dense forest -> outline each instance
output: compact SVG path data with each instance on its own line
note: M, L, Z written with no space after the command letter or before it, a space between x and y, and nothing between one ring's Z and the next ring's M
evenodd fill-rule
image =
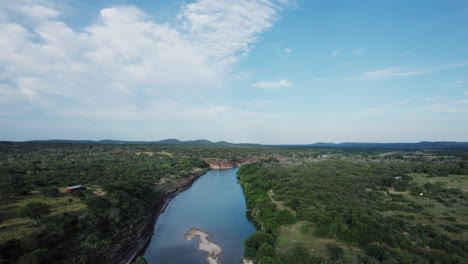
M150 217L153 206L161 201L165 194L175 188L184 178L205 172L210 167L200 158L213 158L236 161L273 155L272 150L256 148L193 147L177 146L84 144L50 143L5 143L0 144L0 263L60 263L64 262L89 263L97 256L124 237L130 236ZM65 186L84 185L80 191L72 193L65 193Z
M246 195L248 209L251 216L261 228L245 242L246 257L262 264L269 263L295 264L302 263L466 263L468 255L466 231L467 226L467 207L465 190L461 189L468 180L468 164L465 153L458 151L443 151L436 153L425 153L407 152L395 153L353 152L324 155L319 158L297 157L279 160L273 159L243 166L238 173ZM437 179L450 179L452 188Z
M222 160L234 164L251 163L241 167L238 173L245 195L249 215L258 226L258 230L245 243L245 257L261 264L330 263L466 263L468 255L466 243L468 218L466 197L468 170L468 152L462 150L402 151L292 147L226 146L188 146L178 145L63 143L39 142L20 143L2 142L0 146L0 263L92 263L105 251L126 237L131 238L143 224L151 221L149 212L183 181L208 170L207 160ZM78 192L66 193L65 186L83 185Z

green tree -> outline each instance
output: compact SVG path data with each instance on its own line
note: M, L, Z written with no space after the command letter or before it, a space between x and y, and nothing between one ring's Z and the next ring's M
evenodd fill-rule
M38 249L37 249L32 252L27 253L20 258L18 262L20 264L38 264L45 263L47 259L48 251L48 250L44 248L40 248Z
M337 260L343 258L344 254L344 250L340 247L336 245L330 244L327 245L327 250L329 255L332 260Z
M13 198L15 191L11 184L7 183L1 183L0 186L0 195L3 199L8 200L12 198Z
M18 214L20 217L29 218L33 220L34 220L35 224L37 224L37 221L41 219L43 217L51 213L50 208L47 204L40 202L32 202L27 204L19 209Z
M259 259L260 259L266 256L273 257L274 255L274 249L272 245L266 242L261 245L256 254L256 258Z
M106 199L102 197L98 196L93 196L85 200L85 202L89 210L96 215L98 215L107 214L107 210L109 209L111 205L109 201Z
M379 244L375 243L372 243L368 245L366 249L366 253L367 255L375 258L381 261L384 257L387 251L385 247Z
M145 258L141 256L139 257L138 257L134 263L135 264L147 264L147 262Z

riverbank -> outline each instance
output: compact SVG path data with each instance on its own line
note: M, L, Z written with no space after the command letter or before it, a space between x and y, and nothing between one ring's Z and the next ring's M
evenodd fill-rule
M159 216L164 212L172 198L174 198L178 194L188 188L200 177L208 171L202 171L182 180L176 187L166 192L160 200L154 202L154 203L151 207L152 214L148 221L144 222L138 231L131 237L124 238L118 243L114 244L114 246L101 253L95 259L92 263L106 263L129 264L142 252L149 242L154 232L154 226Z

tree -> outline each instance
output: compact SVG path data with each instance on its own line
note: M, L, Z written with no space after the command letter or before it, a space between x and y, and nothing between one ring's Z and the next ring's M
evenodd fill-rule
M145 258L141 256L139 257L138 257L134 263L135 264L147 264L147 262Z
M281 210L277 212L276 219L279 225L293 224L296 223L297 220L295 216L290 211L286 210Z
M373 244L369 244L366 249L366 254L379 260L383 260L384 257L387 251L385 247L381 245L376 243L371 243Z
M20 264L38 264L47 262L48 254L48 249L44 248L41 248L37 249L32 252L27 253L20 258L18 262Z
M270 244L265 242L261 245L256 254L256 258L259 259L263 258L264 257L273 257L275 253L274 250L273 246Z
M85 200L85 202L89 210L96 215L98 215L107 214L107 210L109 209L111 205L109 201L106 199L102 197L98 196L93 196Z
M40 202L32 202L27 204L19 209L18 213L20 217L29 218L33 220L34 220L35 224L37 224L37 221L41 219L43 217L51 213L50 208L47 204Z
M12 198L15 192L15 191L11 184L7 183L1 183L0 186L0 194L2 198L8 200Z
M337 260L343 258L344 254L344 250L340 247L336 245L330 244L328 244L327 247L328 253L331 259L333 260Z

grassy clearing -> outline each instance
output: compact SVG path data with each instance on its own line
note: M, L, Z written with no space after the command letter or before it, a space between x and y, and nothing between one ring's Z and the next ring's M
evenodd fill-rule
M447 187L454 188L459 188L463 190L464 192L468 192L468 175L450 175L446 177L426 177L429 175L422 173L411 173L413 174L408 174L413 177L416 182L420 184L431 183L441 182L445 183Z
M306 221L298 221L296 224L283 226L281 227L276 244L276 249L280 252L286 252L294 246L294 245L299 244L308 250L312 256L321 257L325 258L328 256L327 247L328 244L333 244L339 246L344 249L345 253L344 259L345 263L358 263L358 256L362 250L356 247L351 247L342 242L338 241L335 239L327 239L315 237L313 234L315 230L314 225Z
M173 154L165 151L161 151L157 152L137 152L134 154L138 156L143 154L145 155L152 156L157 155L173 157Z
M274 198L274 194L273 190L270 189L268 192L268 195L270 199L271 199L274 204L276 204L279 210L287 210L295 214L295 211L291 209L284 205L285 202L281 201L276 201Z
M356 247L351 247L342 242L338 241L335 239L327 239L315 237L314 234L315 229L312 223L305 221L299 221L295 224L281 226L280 232L279 232L275 247L278 251L284 253L291 249L294 245L299 244L308 250L311 255L313 256L326 258L328 256L327 247L328 244L333 244L341 247L344 249L345 253L344 259L345 263L358 263L358 256L362 250ZM284 205L284 202L275 200L273 190L269 190L268 194L272 202L276 204L279 210L287 210L295 214L295 211Z
M457 224L468 225L468 214L466 201L459 199L457 201L453 206L447 206L431 198L423 196L416 196L412 195L408 192L397 192L391 189L388 193L396 194L400 194L410 203L415 203L424 207L423 211L415 213L395 211L388 211L383 213L385 216L398 214L405 215L411 215L415 217L414 224L433 225L437 230L437 231L454 239L468 240L468 232L457 233L449 232L441 227L441 225L448 225ZM410 174L414 179L415 182L421 185L428 183L444 182L446 187L453 188L458 188L466 193L468 190L468 176L464 175L450 175L447 177L432 177L428 178L426 174Z
M0 217L3 221L0 224L0 240L6 240L18 238L38 230L42 227L34 224L32 220L25 218L21 218L17 216L18 209L30 202L42 202L50 206L52 213L48 216L50 217L66 213L71 213L85 210L86 205L77 198L69 194L61 193L59 197L53 198L45 197L37 191L33 191L28 195L18 196L7 202L3 201L0 204ZM47 217L41 221L47 222ZM61 191L65 189L62 187Z

